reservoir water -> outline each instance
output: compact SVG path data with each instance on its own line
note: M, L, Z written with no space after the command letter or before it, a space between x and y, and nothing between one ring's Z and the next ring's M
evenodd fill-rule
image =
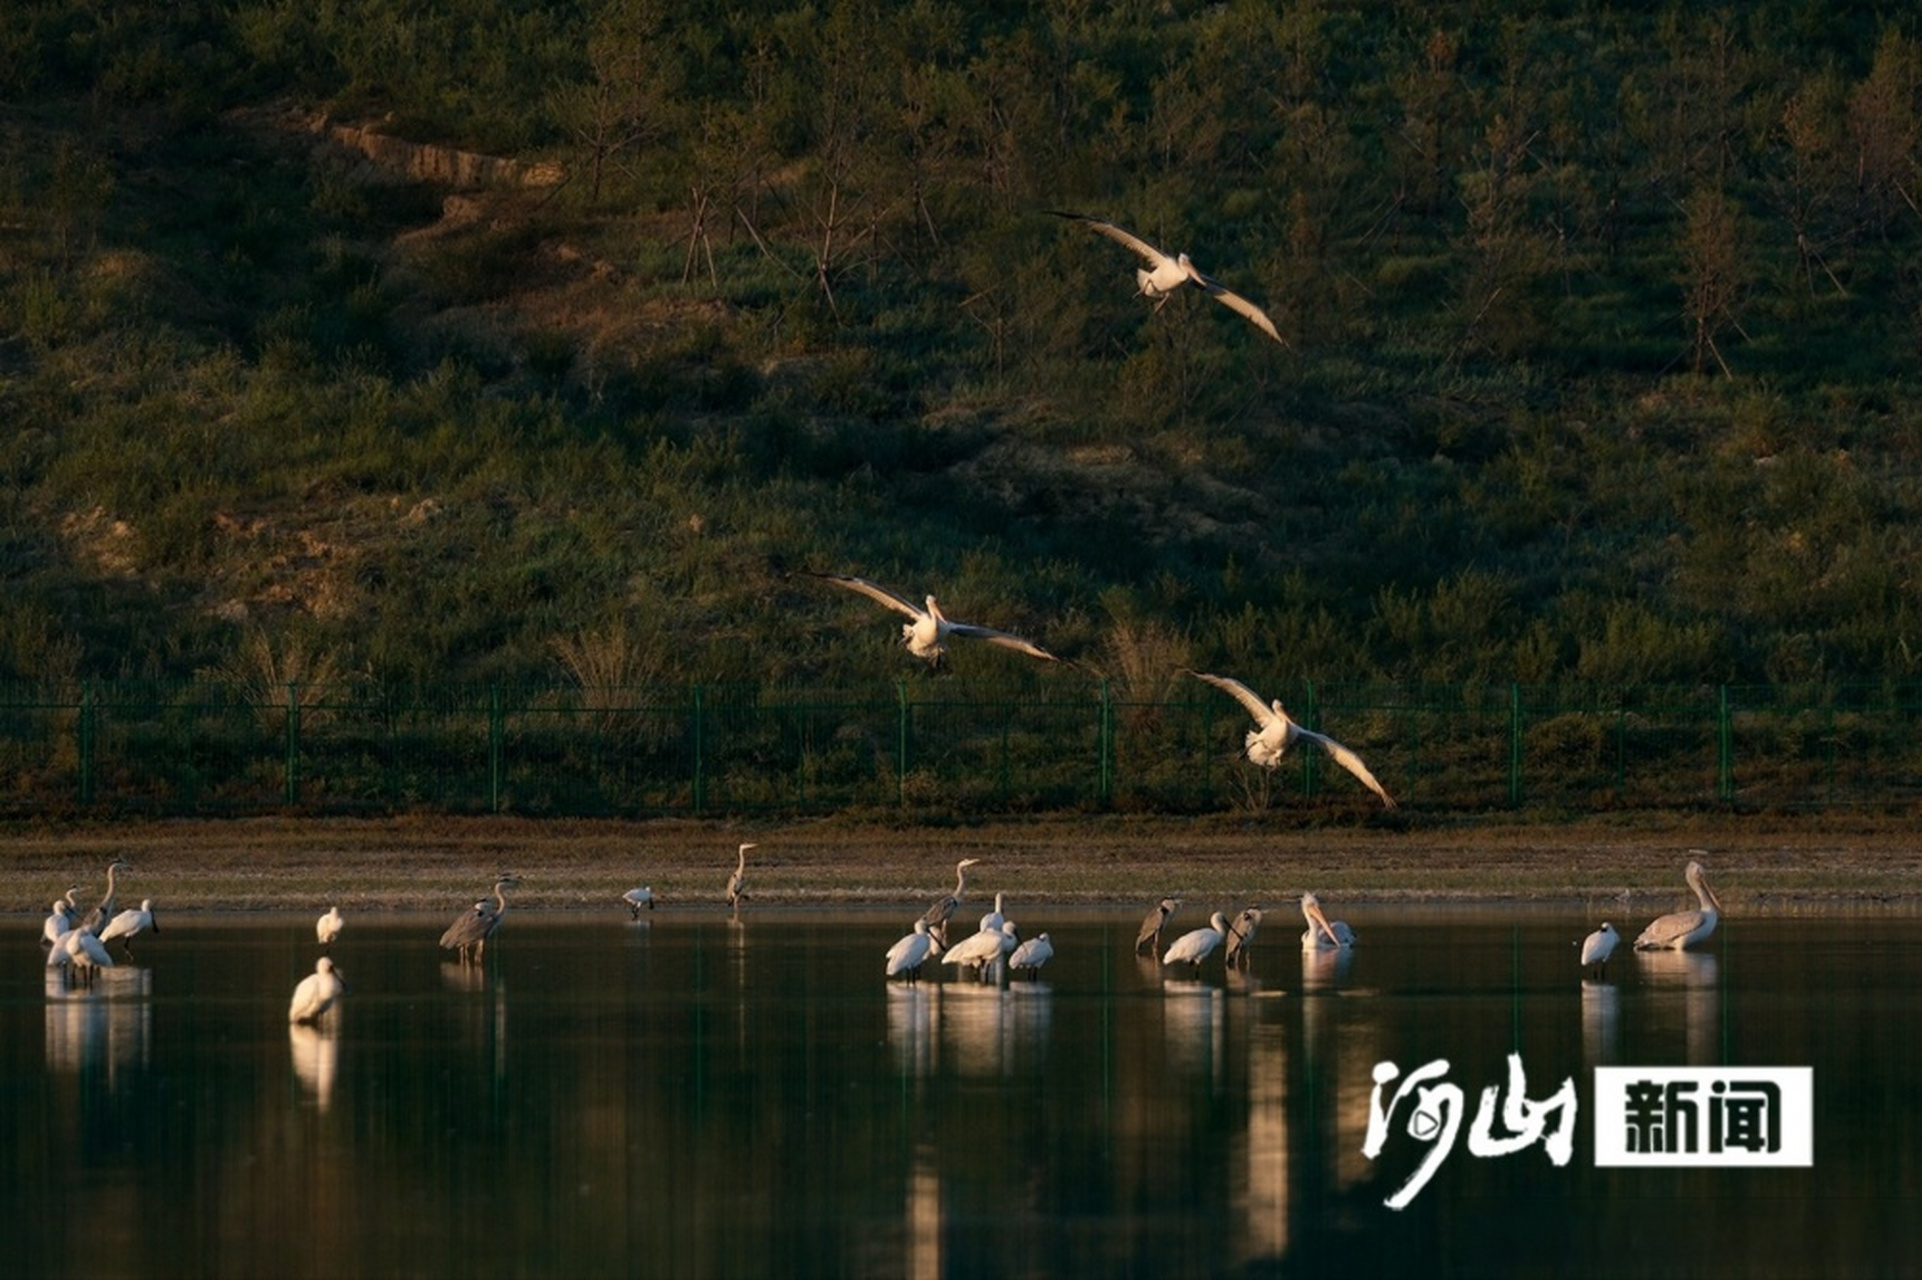
M174 917L89 988L47 974L25 920L0 975L0 1212L17 1276L1235 1276L1349 1274L1648 1276L1911 1274L1922 1264L1921 920L1904 911L1832 911L1729 919L1705 952L1616 955L1603 981L1581 978L1573 944L1602 914L1574 907L1427 908L1326 903L1362 935L1351 954L1304 958L1293 908L1271 910L1246 974L1176 974L1130 953L1139 908L1009 910L1028 934L1047 929L1058 953L1037 980L985 986L932 964L918 985L884 982L881 957L913 912L745 908L738 922L703 909L511 914L479 967L447 963L434 946L444 918L358 915L331 951L351 986L338 1015L316 1030L286 1024L287 997L318 956L310 916ZM1594 1126L1596 1067L1812 1067L1811 1167L1598 1167ZM1578 1109L1565 1164L1539 1140L1498 1156L1469 1150L1469 1125L1405 1208L1386 1205L1430 1151L1398 1110L1374 1159L1364 1153L1379 1063L1409 1074L1441 1059L1472 1112L1518 1061L1537 1103L1569 1083ZM1170 933L1203 923L1191 906Z

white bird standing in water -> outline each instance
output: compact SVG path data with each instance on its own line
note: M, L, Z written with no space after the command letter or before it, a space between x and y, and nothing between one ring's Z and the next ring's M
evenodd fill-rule
M627 890L623 895L623 901L629 906L632 919L639 920L643 909L651 911L655 908L656 900L650 885Z
M892 945L886 954L886 976L890 978L904 976L911 982L918 979L921 967L935 950L935 942L925 919L917 919L911 932Z
M1031 978L1038 978L1039 970L1053 957L1054 951L1048 932L1042 932L1034 938L1020 943L1008 958L1010 972L1027 972Z
M339 937L344 925L344 918L336 906L330 906L327 912L323 913L316 921L315 929L318 942L323 946L329 946Z
M84 922L97 934L105 928L117 912L117 871L132 871L132 864L116 857L107 868L107 888L102 898Z
M145 931L158 932L158 925L152 912L152 899L142 900L140 907L119 912L98 936L103 944L117 939L121 940L124 954L132 960L130 941L133 936Z
M1599 928L1588 935L1582 943L1580 958L1580 965L1584 971L1594 967L1599 975L1605 975L1606 965L1619 943L1619 935L1610 922L1604 922Z
M1340 765L1376 794L1387 809L1396 807L1395 802L1356 753L1329 737L1302 727L1287 714L1279 700L1266 703L1246 685L1232 678L1190 671L1191 675L1228 693L1239 701L1254 717L1258 728L1247 733L1244 742L1247 757L1254 763L1268 769L1276 768L1289 748L1298 741L1307 741L1322 748Z
M998 930L981 930L947 950L942 958L942 963L960 965L974 971L998 961L1017 948L1019 939L1015 922L1005 921Z
M50 948L56 945L64 935L75 927L75 918L73 905L67 898L53 900L50 914L43 923L42 948Z
M743 843L738 846L737 857L737 866L728 879L725 891L725 899L731 909L737 909L740 902L747 897L745 890L745 854L749 850L758 846L753 843Z
M49 967L61 968L85 982L91 982L97 969L114 967L115 963L107 949L90 927L83 924L67 931L52 949L47 962Z
M1184 284L1193 283L1215 299L1249 320L1275 341L1287 345L1264 310L1251 301L1200 272L1185 253L1170 255L1115 224L1080 213L1050 210L1053 215L1079 222L1135 252L1149 265L1135 272L1140 294L1156 301L1156 312L1165 304L1170 294Z
M1309 925L1301 937L1302 951L1309 952L1350 949L1356 943L1358 935L1343 921L1330 921L1324 913L1315 894L1311 892L1303 895L1301 902L1303 914Z
M1701 864L1691 859L1685 870L1685 879L1698 898L1698 908L1664 915L1651 922L1636 939L1635 946L1638 950L1665 949L1682 950L1704 942L1717 928L1721 908L1718 899L1707 884Z
M979 931L998 931L1005 921L1004 907L1005 903L1005 893L997 892L995 896L993 909L982 916L979 923Z
M1182 903L1180 898L1167 897L1162 899L1147 915L1142 922L1135 941L1135 951L1137 955L1152 954L1159 948L1160 936L1165 925Z
M1163 966L1188 962L1198 972L1203 961L1224 942L1229 928L1224 912L1216 911L1211 915L1210 925L1184 934L1171 944L1162 958Z
M317 961L315 972L302 979L295 989L289 1007L289 1023L315 1023L334 1006L347 988L332 959L324 956Z
M946 642L950 636L979 639L1047 661L1059 661L1054 655L1022 637L983 626L953 621L944 614L933 595L925 596L925 606L918 606L897 592L866 579L850 575L819 573L813 575L863 595L912 619L902 626L902 642L913 656L938 666L946 652Z

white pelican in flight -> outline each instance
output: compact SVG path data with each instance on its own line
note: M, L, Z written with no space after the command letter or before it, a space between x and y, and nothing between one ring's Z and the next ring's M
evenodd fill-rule
M1152 954L1159 946L1161 933L1167 922L1181 905L1180 898L1167 897L1162 899L1147 915L1142 922L1135 943L1135 954L1140 955L1145 953Z
M1386 808L1395 808L1395 802L1356 753L1327 736L1304 728L1290 718L1278 699L1266 703L1245 684L1228 677L1190 671L1191 675L1230 694L1250 712L1259 727L1246 733L1244 742L1247 756L1254 764L1271 769L1276 768L1289 748L1299 741L1305 741L1321 747L1339 764L1378 796Z
M1147 267L1136 271L1139 293L1155 301L1157 312L1173 291L1187 283L1193 283L1215 299L1249 320L1275 341L1287 345L1270 318L1259 306L1200 272L1185 253L1170 255L1115 224L1083 214L1051 210L1054 215L1079 222L1132 250L1147 263Z
M1703 869L1699 862L1691 860L1685 870L1686 881L1698 897L1699 909L1666 914L1651 922L1636 939L1635 946L1638 950L1686 949L1705 941L1715 930L1719 922L1720 908L1719 901L1705 880Z
M1054 655L1022 637L983 626L953 621L944 614L933 595L925 596L925 606L919 606L893 590L866 579L850 575L819 573L813 575L863 595L910 618L902 627L902 642L911 654L937 666L946 652L946 641L951 636L979 639L1047 661L1059 661Z
M1228 968L1246 968L1249 962L1249 953L1264 914L1259 906L1252 906L1243 910L1232 923L1224 943L1224 962Z
M1224 913L1217 911L1211 915L1210 925L1184 934L1169 946L1162 959L1163 966L1188 962L1198 972L1203 961L1221 945L1227 936L1229 927Z
M1581 945L1580 964L1585 973L1592 966L1599 975L1605 975L1606 965L1621 938L1610 922L1604 922L1601 926L1586 937Z
M886 977L893 978L903 976L911 982L917 979L923 964L937 948L926 919L917 919L911 932L892 945L886 954Z
M327 912L318 917L315 924L316 940L323 946L330 946L339 936L344 926L344 919L337 906L330 906Z
M1040 969L1053 957L1054 950L1048 933L1042 932L1034 938L1021 943L1008 958L1009 969L1014 972L1027 972L1031 978L1038 978Z
M1303 952L1313 952L1351 949L1359 937L1345 921L1330 921L1322 910L1316 895L1311 892L1303 895L1301 902L1302 912L1309 926L1303 933L1301 941Z
M289 1006L289 1023L315 1023L336 1004L346 987L331 958L323 956L317 962L315 972L302 979L295 989Z

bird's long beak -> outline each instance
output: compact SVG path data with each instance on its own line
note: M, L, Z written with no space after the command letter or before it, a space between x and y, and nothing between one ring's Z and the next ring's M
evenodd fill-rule
M1313 924L1332 942L1339 944L1339 940L1334 933L1330 924L1319 905L1311 905L1306 910Z

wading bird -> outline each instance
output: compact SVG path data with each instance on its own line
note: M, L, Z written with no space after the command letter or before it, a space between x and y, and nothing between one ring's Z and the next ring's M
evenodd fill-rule
M122 859L115 858L107 868L107 888L102 898L84 922L96 934L105 928L117 912L117 871L132 871L132 864Z
M133 936L145 931L158 932L158 925L152 912L152 899L142 900L140 907L119 912L98 936L103 944L117 939L121 940L124 954L132 960L130 941Z
M454 920L442 935L439 944L442 949L457 951L462 962L479 962L484 952L485 943L498 929L507 909L505 890L519 885L518 877L503 872L494 885L495 903L491 906L483 900L476 903L471 911L465 912Z
M904 977L911 982L918 979L922 965L936 949L935 942L924 919L917 919L911 932L892 945L886 954L886 974L887 978Z
M74 907L70 900L73 891L69 890L69 897L53 900L50 914L43 923L42 949L54 947L66 933L76 926Z
M1580 964L1585 973L1590 967L1595 969L1598 976L1605 976L1606 966L1619 941L1619 935L1610 922L1604 922L1598 929L1588 935L1581 945Z
M1019 940L1016 922L1005 921L998 930L982 930L946 950L941 963L959 965L976 972L997 962L1017 948Z
M651 887L645 886L626 891L623 895L623 900L630 909L632 919L639 920L643 909L651 911L655 908L656 900Z
M731 909L737 909L740 902L747 897L745 890L745 855L748 850L757 847L755 843L741 843L737 851L737 866L728 879L725 891L725 899Z
M944 614L933 595L925 596L925 607L916 605L895 591L863 578L849 575L818 573L813 575L868 597L910 618L902 627L902 642L912 655L938 667L946 652L946 642L950 636L978 639L1047 661L1059 661L1055 656L1026 639L987 627L953 621Z
M1244 317L1277 342L1287 346L1274 324L1262 308L1199 271L1186 253L1170 255L1115 224L1088 215L1050 209L1052 215L1079 222L1133 251L1147 263L1147 267L1136 271L1139 293L1156 301L1155 311L1159 311L1173 292L1185 284L1193 283L1215 299Z
M115 963L107 949L90 927L83 925L67 931L52 949L47 962L49 966L63 969L69 976L88 983L92 981L98 969L114 967Z
M1011 972L1025 972L1032 978L1038 978L1039 971L1053 956L1054 950L1048 933L1042 932L1034 938L1021 943L1007 959Z
M1302 912L1309 925L1301 937L1302 951L1309 952L1349 949L1357 942L1358 935L1343 921L1330 921L1323 912L1316 895L1311 892L1303 895L1301 902Z
M1276 768L1289 748L1299 741L1307 741L1324 749L1334 760L1376 794L1387 808L1395 808L1395 802L1356 753L1327 736L1304 728L1290 718L1279 700L1266 703L1246 685L1232 678L1191 671L1191 675L1230 694L1250 712L1259 727L1246 733L1244 743L1247 756L1254 763L1268 769Z
M314 1024L336 1004L347 987L331 958L322 956L317 962L315 972L303 978L295 988L289 1007L289 1023Z
M1181 904L1181 899L1169 897L1161 900L1147 915L1142 922L1135 941L1134 951L1137 955L1154 953L1159 949L1162 930L1168 921Z
M315 930L318 942L324 946L330 946L339 936L344 926L344 918L335 905L331 907L316 920Z
M1252 906L1241 911L1231 925L1224 943L1224 964L1230 968L1246 968L1249 962L1249 953L1264 914L1259 906Z
M968 869L979 862L979 858L966 858L956 863L957 882L954 890L935 901L924 914L922 918L941 945L945 946L948 922L965 899Z
M1701 863L1691 860L1685 870L1685 879L1698 898L1699 908L1664 915L1651 922L1636 939L1635 946L1637 950L1685 949L1703 942L1713 934L1719 922L1720 902L1707 884Z
M1004 911L1005 897L1004 892L996 892L993 909L982 916L979 923L979 930L984 931L998 931L1006 919Z
M1228 932L1228 923L1223 912L1216 911L1211 915L1209 926L1193 930L1180 936L1168 948L1162 959L1163 966L1187 962L1198 972L1203 961L1223 943Z

